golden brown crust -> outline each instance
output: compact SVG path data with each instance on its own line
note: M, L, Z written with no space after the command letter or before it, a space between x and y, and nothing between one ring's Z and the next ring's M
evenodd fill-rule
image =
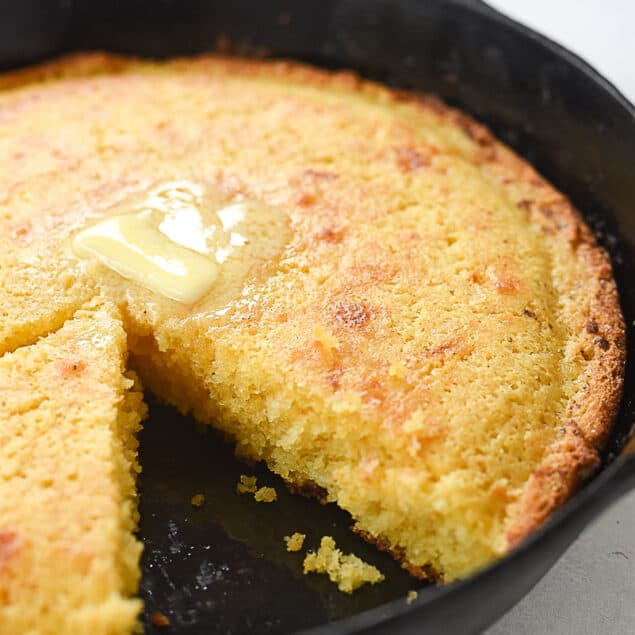
M562 235L585 265L594 283L595 292L583 328L576 336L589 361L576 393L569 400L567 411L563 413L560 437L552 444L531 476L512 511L513 520L508 529L508 543L510 548L542 524L549 514L569 498L599 464L599 452L606 440L620 401L625 353L625 330L608 253L597 245L591 232L572 204L536 173L534 169L495 139L486 128L435 98L391 90L363 80L351 72L330 73L290 62L269 63L214 57L213 74L239 72L243 75L291 79L308 85L349 90L377 102L386 103L407 103L436 115L460 128L478 146L478 161L489 178L499 183L519 208L525 210L532 224L547 235ZM9 89L31 82L45 81L62 76L71 77L118 71L143 62L102 54L80 54L0 78L0 88ZM181 63L189 69L195 64L207 65L210 57L170 62L176 69ZM405 168L417 168L417 156L405 154L402 158ZM365 535L380 547L381 540Z
M83 53L79 54L73 54L34 66L0 74L0 90L8 90L26 85L52 81L67 77L77 78L96 74L113 73L123 70L129 66L131 58L103 53Z
M438 572L430 565L420 566L413 566L408 561L405 552L401 547L392 545L386 539L374 536L357 525L353 525L352 530L367 542L374 545L379 550L390 554L396 561L400 563L402 568L408 572L412 576L425 581L443 584L443 575Z
M570 498L600 465L600 453L607 439L620 404L626 355L625 348L625 328L608 254L598 246L573 208L568 207L570 216L588 236L583 253L597 277L598 289L585 328L593 340L595 355L587 369L579 392L570 400L567 412L567 422L563 427L560 438L552 446L531 476L516 509L516 522L507 530L510 549L543 524L547 517Z
M525 162L503 145L497 142L485 128L459 112L458 120L464 122L473 137L478 139L484 162L496 162L498 175L502 183L516 195L523 194L517 203L529 211L532 219L545 233L562 232L581 259L585 261L595 282L595 292L581 338L591 339L593 344L592 358L585 371L579 391L570 399L560 436L547 451L540 465L534 470L514 510L515 520L508 529L508 542L511 549L541 525L551 513L569 499L600 465L599 454L607 439L620 404L626 355L624 323L609 255L597 242L578 210Z
M531 217L545 233L562 232L585 261L597 285L585 329L592 337L596 350L592 361L587 368L580 390L570 401L560 438L550 447L539 466L534 470L514 511L516 520L508 529L508 543L510 549L542 525L548 516L570 498L600 465L599 453L605 444L620 404L626 355L625 327L609 255L598 243L580 213L567 198L558 192L522 159L494 138L488 129L463 113L450 108L435 98L420 98L399 91L398 98L419 100L423 107L431 107L458 125L480 145L482 163L497 164L497 175L502 185L516 195L520 192L524 195L516 200L518 205L532 212Z

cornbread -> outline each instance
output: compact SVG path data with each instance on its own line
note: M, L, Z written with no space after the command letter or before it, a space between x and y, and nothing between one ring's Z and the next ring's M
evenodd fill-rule
M292 552L296 552L301 550L303 546L306 535L298 532L294 532L291 536L285 536L284 539L286 546L287 551Z
M330 73L287 62L255 62L213 57L156 63L99 55L84 55L4 76L0 81L0 161L12 168L0 173L0 352L11 351L57 329L91 297L106 297L122 311L131 364L149 390L202 422L212 424L235 440L238 455L262 461L294 486L320 492L351 513L362 536L393 552L413 574L449 581L466 576L505 553L539 525L594 471L619 401L624 363L624 328L609 260L569 201L479 124L432 98L391 91L347 73ZM197 251L217 260L218 270L205 278L203 296L188 304L116 267L98 247L92 256L73 248L76 237L112 217L159 213L160 225L170 219L153 200L158 196L200 211L203 227L214 234ZM240 230L244 241L221 262L215 241L221 233L215 209L244 205L258 231Z
M131 534L136 525L135 481L137 444L135 437L144 409L141 392L125 369L125 333L113 307L102 306L80 311L55 333L0 358L0 634L81 635L88 633L111 635L132 632L142 602L129 596L135 595L139 578L138 563L141 547Z
M254 494L254 498L256 502L260 502L269 503L277 501L277 494L275 489L270 487L260 487Z
M191 505L194 507L199 508L203 506L205 502L205 496L202 494L197 494L191 497Z
M338 585L339 590L346 593L351 593L366 583L375 584L383 581L384 577L377 568L365 562L353 554L344 555L336 546L334 539L329 536L322 536L318 552L309 552L304 560L303 569L305 574L314 572L327 574L330 580Z

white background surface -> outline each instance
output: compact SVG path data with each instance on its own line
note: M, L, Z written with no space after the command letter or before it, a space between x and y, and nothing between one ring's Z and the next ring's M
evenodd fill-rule
M535 589L484 635L635 635L635 491L621 500L585 531ZM635 103L635 0L489 0L489 4L554 39L587 60Z

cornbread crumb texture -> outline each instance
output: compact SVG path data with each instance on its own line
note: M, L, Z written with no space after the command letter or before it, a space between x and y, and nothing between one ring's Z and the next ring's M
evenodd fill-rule
M493 561L544 521L595 468L619 400L624 354L624 329L609 261L569 202L483 128L434 100L390 91L345 73L331 74L284 62L270 63L211 58L156 64L103 56L85 56L0 80L0 162L12 168L0 172L0 307L0 352L27 344L59 326L95 292L113 299L122 309L131 354L130 363L149 389L202 422L213 423L235 440L239 455L263 461L290 483L318 488L351 513L366 536L387 546L413 570L432 567L449 582ZM115 206L159 184L182 179L204 183L230 199L244 196L284 213L290 234L279 257L253 263L253 284L237 288L230 269L220 267L217 290L191 307L162 298L97 264L73 258L66 248L82 226L106 218ZM255 481L243 491L258 492Z
M296 552L301 550L304 544L306 536L305 534L295 532L290 536L284 536L284 540L286 544L287 551L292 552Z
M36 343L0 357L0 634L81 635L88 633L111 635L133 631L142 602L130 597L136 593L139 577L138 562L142 546L132 536L137 522L135 476L138 471L136 434L145 411L140 388L133 375L125 372L125 334L115 309L107 305L80 311L59 330Z
M198 508L202 507L204 505L205 501L205 496L202 494L197 494L193 496L192 495L191 502L192 506Z
M418 596L418 592L414 590L410 590L407 594L406 600L407 604L411 604L412 603L416 600Z
M277 493L275 488L269 487L260 487L254 494L254 498L256 502L270 503L277 501Z
M377 568L365 562L353 554L344 555L336 546L334 539L329 536L323 536L318 551L308 553L304 559L303 568L305 574L313 572L327 574L330 580L338 585L339 591L351 593L366 583L375 584L383 581L384 577Z

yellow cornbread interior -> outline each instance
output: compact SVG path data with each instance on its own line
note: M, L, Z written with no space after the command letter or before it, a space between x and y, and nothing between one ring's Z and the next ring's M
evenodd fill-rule
M3 214L0 218L0 351L27 344L68 318L85 300L99 293L109 297L123 312L131 363L146 387L183 411L230 434L240 454L260 461L292 483L318 486L354 517L360 530L398 552L413 569L430 567L447 581L466 575L508 551L531 475L557 441L587 383L598 350L586 326L599 283L585 254L590 249L530 203L538 188L547 192L554 210L567 203L506 149L493 144L486 153L474 130L438 107L408 101L346 75L332 76L287 64L255 64L218 59L184 60L161 65L87 57L58 68L54 79L16 85L0 93L0 161L13 167L0 173ZM193 305L175 302L122 277L101 264L77 258L67 247L81 229L106 217L118 205L157 185L183 179L215 189L229 200L248 196L288 217L289 234L282 249L244 270L238 260L224 262L209 293Z
M144 408L140 391L125 373L125 335L120 321L111 309L103 307L79 312L57 332L0 359L0 632L4 634L55 635L117 635L133 631L142 602L130 597L136 593L139 577L138 562L141 546L132 536L137 517L135 487L137 445L135 437Z

